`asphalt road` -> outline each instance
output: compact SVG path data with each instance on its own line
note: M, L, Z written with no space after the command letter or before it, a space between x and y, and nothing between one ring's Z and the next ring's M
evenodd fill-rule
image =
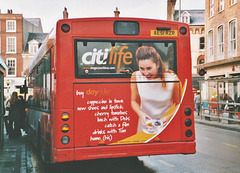
M53 167L48 167L43 165L39 160L36 152L32 152L32 157L33 169L35 173L59 172L76 173L138 173L177 173L175 172L182 173L227 173L240 173L240 133L238 132L226 130L199 124L195 124L196 130L197 153L192 155L168 155L146 156L135 158L108 159L100 160L96 160L76 162L66 163L62 164L58 164Z
M146 157L139 157L140 160L143 161L145 166L152 168L155 172L180 173L227 173L240 173L240 133L238 132L221 129L204 125L196 124L196 133L197 153L193 155L166 155Z

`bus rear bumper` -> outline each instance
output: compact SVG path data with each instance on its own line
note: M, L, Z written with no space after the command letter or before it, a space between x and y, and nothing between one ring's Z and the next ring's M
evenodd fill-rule
M142 144L122 145L108 146L86 147L81 147L73 149L54 149L54 155L53 162L62 162L68 161L87 160L95 159L108 158L127 157L136 156L155 155L174 154L192 154L196 153L196 145L195 141L187 141L189 142L185 142L157 143Z

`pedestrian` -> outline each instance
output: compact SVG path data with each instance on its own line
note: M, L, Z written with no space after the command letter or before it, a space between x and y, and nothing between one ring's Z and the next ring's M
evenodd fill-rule
M224 99L226 102L226 104L224 106L224 111L228 111L229 115L229 118L233 118L234 113L233 113L235 110L235 106L231 103L234 103L233 99L226 93L224 95Z
M25 132L26 130L26 113L27 103L23 98L23 96L19 96L19 117L20 115L19 122L20 128L24 130Z
M4 122L7 136L9 133L9 111L7 106L9 101L4 95Z
M200 91L197 91L197 95L194 97L195 107L196 105L196 110L198 114L199 117L200 109L200 101L201 103L200 95Z
M20 122L21 118L19 114L20 101L19 101L17 92L13 92L9 101L8 106L7 104L7 108L9 111L9 137L12 138L16 138L21 137Z

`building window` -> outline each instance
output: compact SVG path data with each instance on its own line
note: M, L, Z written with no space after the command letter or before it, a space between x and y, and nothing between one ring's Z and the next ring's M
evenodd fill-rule
M186 24L190 24L190 14L186 11L182 13L181 16L181 22L188 23Z
M237 36L237 24L236 20L232 20L229 24L229 57L235 57L237 54L237 38L236 40Z
M232 5L236 4L236 1L238 0L230 0L230 5Z
M210 62L214 60L214 54L213 39L213 32L211 29L208 34L208 54L207 61Z
M7 75L10 76L16 76L16 58L7 58L7 66L8 64Z
M35 54L36 53L38 49L38 45L29 45L29 54Z
M214 14L214 0L210 0L210 16L211 18Z
M189 17L187 16L183 16L182 18L182 22L187 23L189 23Z
M224 10L224 0L218 0L218 11L220 12Z
M6 32L16 32L16 21L14 20L7 20L6 23Z
M1 53L1 47L2 49L1 44L1 36L0 39L0 55Z
M224 58L224 29L222 25L218 27L218 36L217 43L218 47L217 45L217 50L218 54L217 59L220 60Z
M16 53L16 37L7 37L7 53Z
M200 37L200 49L204 49L205 45L205 38L204 37Z

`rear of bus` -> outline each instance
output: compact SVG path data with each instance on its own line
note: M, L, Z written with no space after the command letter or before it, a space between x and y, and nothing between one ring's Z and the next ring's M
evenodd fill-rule
M195 153L195 138L193 108L191 69L190 40L189 27L183 23L157 20L130 18L89 18L87 19L66 19L58 21L56 31L56 56L55 60L56 66L56 72L53 76L53 88L56 92L55 98L56 106L54 125L53 162L107 158L180 153L186 154ZM147 85L166 86L178 86L179 90L178 92L179 103L173 103L172 106L157 118L152 119L148 126L140 121L138 115L131 106L131 86L140 84L143 88ZM143 46L152 47L158 52L167 71L171 71L176 78L172 80L162 81L157 80L133 81L133 75L139 71L139 67L135 55L137 49ZM148 97L151 104L151 98L158 99L164 97L165 93L153 93ZM167 123L163 124L162 117L169 114L173 115ZM166 87L165 90L171 90ZM141 103L141 97L138 102Z

